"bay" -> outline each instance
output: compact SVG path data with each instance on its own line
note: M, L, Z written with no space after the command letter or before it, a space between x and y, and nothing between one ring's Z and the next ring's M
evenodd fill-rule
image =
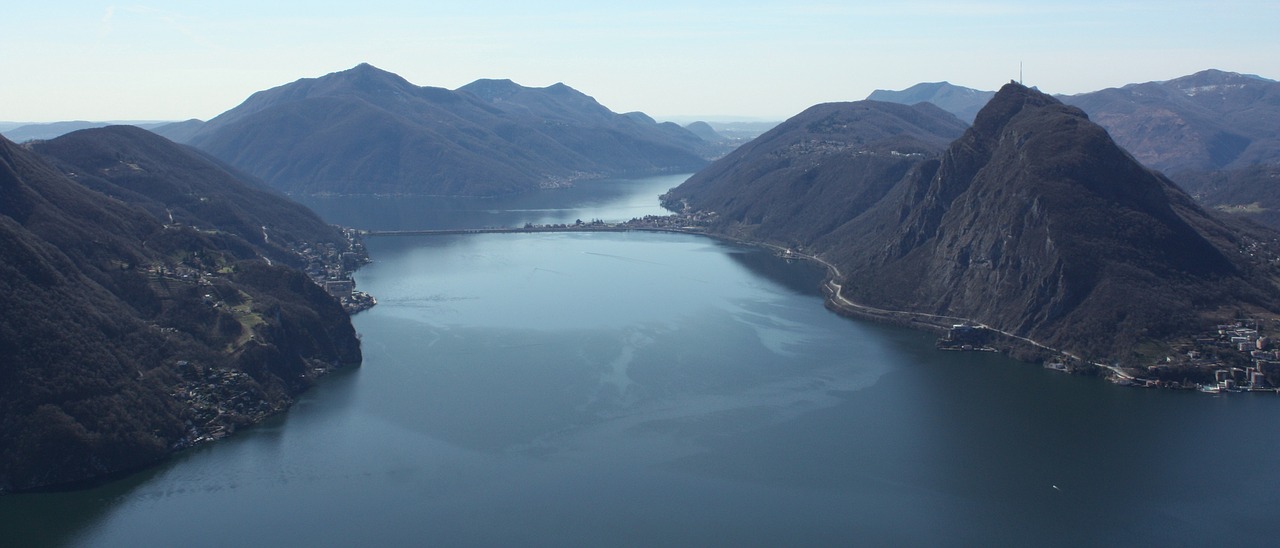
M537 545L1102 545L1271 544L1272 516L1280 506L1280 478L1268 464L1280 451L1279 398L1269 394L1210 395L1118 387L1093 378L1068 376L992 354L939 352L927 333L840 318L824 309L817 287L823 273L804 263L786 263L765 252L690 235L629 233L374 237L367 242L375 262L357 273L357 286L378 296L380 305L353 318L366 354L364 366L327 378L286 414L147 471L82 491L0 496L0 529L8 545ZM653 188L638 183L647 197L620 196L578 209L560 207L560 219L593 208L602 219L626 210L656 211Z

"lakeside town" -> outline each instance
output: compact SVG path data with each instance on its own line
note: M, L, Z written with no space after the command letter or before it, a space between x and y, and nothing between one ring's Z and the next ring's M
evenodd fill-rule
M1241 392L1280 392L1280 386L1273 381L1280 373L1280 346L1275 338L1264 334L1268 322L1256 318L1216 326L1199 334L1193 339L1173 346L1173 352L1157 362L1143 367L1128 367L1087 361L1060 352L1044 360L1044 368L1070 373L1102 373L1113 383L1128 386L1192 390L1215 394ZM965 322L953 325L937 342L938 349L946 350L998 352L997 341L1004 334L983 326ZM1280 320L1270 320L1270 330L1280 330Z
M313 246L305 243L293 245L293 250L306 264L304 271L311 279L337 300L349 314L354 314L372 307L377 304L376 298L364 292L356 290L352 274L356 269L370 262L359 230L348 228L341 228L342 232L347 241L346 251L342 251L334 243L324 243Z

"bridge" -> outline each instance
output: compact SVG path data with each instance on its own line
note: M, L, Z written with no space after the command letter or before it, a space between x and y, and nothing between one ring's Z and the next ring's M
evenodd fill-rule
M614 225L584 225L547 226L543 225L517 228L503 227L450 229L394 230L373 230L361 231L361 235L372 236L450 235L496 234L519 233L555 233L578 232L584 233L599 232L657 232L691 234L706 234L701 227L669 227Z

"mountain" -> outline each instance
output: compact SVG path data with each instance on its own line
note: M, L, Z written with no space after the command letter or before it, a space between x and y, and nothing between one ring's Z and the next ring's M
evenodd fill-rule
M172 141L180 143L188 143L205 124L204 120L190 119L179 122L174 122L151 128L146 128Z
M1258 76L1213 70L1208 70L1176 79L1135 84L1071 96L1056 96L1064 103L1077 106L1111 134L1113 139L1146 166L1163 171L1206 206L1247 217L1280 229L1280 192L1271 188L1270 167L1280 165L1280 83ZM956 87L944 82L919 84L900 92L877 90L868 98L911 104L928 100L968 121L993 93Z
M790 159L813 169L781 175L771 184L769 205L760 207L725 200L733 191L747 192L755 178L766 175L745 168L776 151L766 150L730 155L671 193L695 210L713 209L719 214L711 230L734 235L746 226L751 238L789 246L799 245L837 265L845 297L872 307L965 318L1080 355L1134 364L1171 352L1172 341L1185 340L1216 322L1247 314L1277 317L1275 251L1272 233L1249 233L1206 213L1170 180L1142 166L1083 112L1037 91L1010 82L979 113L973 125L939 155L923 154L917 161L874 182L840 164ZM849 180L844 194L811 194L807 180ZM822 203L853 195L868 198L857 207L835 210ZM812 216L801 212L830 210L836 213ZM1253 257L1239 250L1257 250Z
M1236 169L1205 171L1190 170L1177 173L1177 183L1201 203L1206 206L1231 215L1248 218L1274 229L1280 229L1280 164L1260 164Z
M23 124L16 127L3 129L3 135L12 141L21 143L27 141L52 139L74 131L85 129L105 127L113 125L133 125L146 129L153 129L170 124L169 122L131 122L113 121L109 122L91 121L64 121L60 122L33 124Z
M716 212L724 223L719 229L747 239L767 239L785 242L811 242L877 203L897 182L913 171L924 158L935 157L953 140L962 134L966 125L952 115L926 102L912 106L874 101L831 103L814 106L761 135L699 172L663 197L668 207L679 210L685 201L700 210Z
M344 235L283 198L260 189L198 153L131 126L76 132L31 148L0 140L0 317L0 492L66 485L143 467L184 448L218 438L288 407L294 397L332 369L361 361L360 346L346 311L303 273L285 264L286 250L347 245Z
M683 127L703 140L709 142L717 142L727 139L718 133L711 125L704 121L697 121L688 124Z
M627 174L692 171L704 165L702 140L675 124L657 124L650 119L613 113L590 97L560 83L540 89L524 87L507 80L481 80L455 90L417 86L392 73L364 64L351 69L255 93L245 102L191 131L193 124L157 129L160 134L174 136L284 191L292 193L463 195L496 195L558 186L579 178Z
M253 248L255 254L293 266L305 266L293 246L298 242L344 246L348 241L339 230L323 221L309 209L267 188L265 184L239 172L196 150L175 144L148 131L132 126L113 126L72 133L54 140L35 143L29 147L64 172L74 174L75 182L98 192L142 208L155 218L201 230L232 235Z
M1256 76L1207 69L1195 74L1166 81L1142 83L1061 98L1064 102L1082 108L1096 122L1106 128L1115 140L1145 165L1162 171L1177 179L1182 171L1205 171L1242 168L1260 164L1280 164L1280 83Z
M1145 165L1175 176L1184 171L1211 171L1280 163L1280 82L1256 76L1211 69L1171 80L1141 83L1075 95L1057 97L1061 102L1079 107L1095 122L1107 129L1113 139ZM908 104L931 102L969 122L979 110L994 93L941 83L919 83L903 91L876 90L867 98Z
M979 110L994 96L994 92L978 90L954 85L944 81L935 83L919 83L901 91L885 90L875 90L866 98L870 100L891 102L911 105L923 102L931 103L953 114L967 123L972 123Z

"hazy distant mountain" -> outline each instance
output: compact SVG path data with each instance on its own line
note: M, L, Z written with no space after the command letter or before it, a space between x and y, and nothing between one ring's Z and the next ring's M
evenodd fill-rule
M705 141L710 142L715 142L727 139L715 131L711 125L703 121L698 121L683 126L689 131Z
M259 92L235 108L212 119L190 134L187 142L290 193L489 195L525 191L591 176L693 171L707 163L700 154L706 143L674 124L656 124L650 119L613 113L590 97L563 84L531 89L506 80L480 80L454 91L413 85L394 74L363 64L352 69ZM182 137L165 127L160 132Z
M0 133L12 141L20 143L32 140L43 140L52 139L78 130L104 127L114 125L132 125L146 129L152 129L167 125L171 122L161 122L149 121L145 122L121 121L64 121L60 122L29 124L23 124L10 128L0 128Z
M1213 70L1206 71L1167 81L1142 83L1061 98L1064 102L1080 107L1097 123L1105 127L1115 140L1144 164L1176 177L1180 171L1232 169L1258 164L1280 164L1280 83L1256 76Z
M188 143L205 124L204 120L190 119L184 121L165 124L148 129L172 141L180 143Z
M995 92L978 90L960 86L956 86L944 81L935 83L919 83L901 91L883 90L875 90L866 98L869 100L884 101L911 105L922 102L929 102L955 115L967 123L972 123L979 110L994 96Z
M1248 235L1209 215L1166 178L1141 166L1081 111L1027 87L1009 83L977 115L974 125L942 152L922 145L909 165L884 162L880 177L869 176L850 135L827 145L818 137L780 146L748 145L709 167L670 194L696 209L718 211L717 231L806 248L839 265L846 295L871 306L968 318L1084 355L1119 360L1149 360L1168 348L1160 345L1238 313L1276 313L1275 267L1259 256L1276 254L1265 242L1275 235ZM822 127L806 113L778 128ZM878 124L865 140L881 138ZM1259 258L1239 253L1242 248L1255 249Z
M755 138L776 127L781 122L773 121L714 121L710 120L706 122L718 134L728 139L745 142Z
M281 264L292 246L345 245L345 238L306 209L248 183L201 154L134 127L84 130L26 149L0 137L0 317L0 492L65 484L134 469L160 460L178 449L221 436L287 407L296 395L330 369L361 360L359 344L349 318L337 302L299 271Z

